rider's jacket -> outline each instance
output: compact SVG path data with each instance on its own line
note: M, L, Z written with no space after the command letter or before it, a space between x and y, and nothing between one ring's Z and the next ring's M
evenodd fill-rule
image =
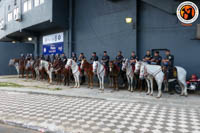
M67 62L67 58L68 57L64 56L62 57L61 58L62 61L65 65Z
M72 56L72 58L76 63L77 61L77 57L76 56Z
M133 60L138 60L138 58L135 54L135 56L132 56L128 59ZM135 65L135 62L132 62L131 65Z
M92 56L90 59L91 62L96 61L98 61L98 56Z
M168 65L169 66L173 67L174 65L174 56L170 54L171 55L167 55L165 58L165 59L169 60Z
M122 55L118 55L117 57L116 55L116 63L120 68L122 66L122 62L124 58Z
M154 56L152 59L156 60L154 61L153 61L154 63L155 61L156 65L161 65L162 58L159 54L158 56Z
M152 56L150 55L145 55L144 58L145 59L151 60L152 58Z
M102 56L102 60L104 64L104 65L108 66L109 64L110 57L107 55L106 56Z

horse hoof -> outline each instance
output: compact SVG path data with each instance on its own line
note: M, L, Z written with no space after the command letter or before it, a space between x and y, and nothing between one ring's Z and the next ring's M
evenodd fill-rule
M149 93L146 93L146 95L149 95Z
M188 94L186 94L185 97L188 97Z
M160 96L155 97L158 99L162 97Z
M153 94L150 94L150 96L153 96Z

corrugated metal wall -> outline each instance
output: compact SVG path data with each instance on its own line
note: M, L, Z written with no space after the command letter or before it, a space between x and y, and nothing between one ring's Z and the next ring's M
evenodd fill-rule
M0 42L0 75L8 75L17 74L16 71L17 70L13 67L9 67L8 64L10 59L13 58L19 58L21 53L27 54L28 53L33 53L34 51L34 45L32 44L28 44L14 43L16 44L10 43L6 43Z
M98 56L101 57L104 50L108 51L108 54L113 58L116 56L118 51L121 50L124 56L129 57L132 50L136 50L136 29L133 29L132 24L125 24L125 17L132 17L135 24L136 22L136 0L126 0L117 2L113 2L105 0L76 0L75 5L75 22L74 26L75 28L74 33L75 37L74 48L77 54L84 52L88 60L94 50L96 51Z

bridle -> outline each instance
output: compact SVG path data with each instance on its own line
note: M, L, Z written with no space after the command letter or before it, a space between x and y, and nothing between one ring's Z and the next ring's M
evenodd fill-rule
M140 76L143 77L147 77L148 75L152 75L154 77L162 71L162 69L160 69L157 71L153 73L148 73L147 70L146 65L144 65L144 74L140 73Z

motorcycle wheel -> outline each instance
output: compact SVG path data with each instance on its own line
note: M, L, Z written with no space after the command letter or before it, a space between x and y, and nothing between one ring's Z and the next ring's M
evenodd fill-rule
M176 84L175 87L175 91L177 94L181 94L181 90L182 90L179 84Z

